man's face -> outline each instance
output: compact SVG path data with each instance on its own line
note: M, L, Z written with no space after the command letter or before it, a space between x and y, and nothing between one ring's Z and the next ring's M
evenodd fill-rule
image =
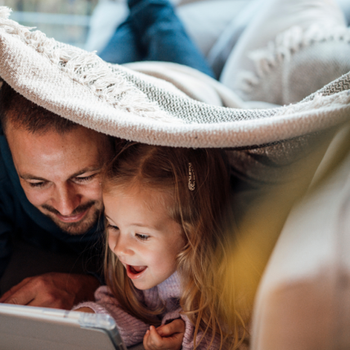
M6 136L12 155L15 167L19 176L21 185L29 201L45 215L52 219L61 229L70 234L82 234L89 230L96 222L103 208L100 173L104 164L112 154L112 147L106 136L80 126L60 135L55 130L34 134L20 128L15 129L9 122L6 127Z

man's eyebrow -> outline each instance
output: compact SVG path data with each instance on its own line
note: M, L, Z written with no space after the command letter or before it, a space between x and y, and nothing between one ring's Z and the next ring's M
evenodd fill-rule
M81 175L85 173L90 172L100 171L103 168L101 167L87 167L71 175L69 178L73 178ZM33 180L48 181L48 180L39 176L37 176L30 174L20 174L19 177L25 180Z
M28 174L22 174L20 175L19 176L19 177L25 180L33 180L48 181L45 179L34 175Z
M102 170L102 167L89 167L85 168L71 175L70 178L73 178L81 175L88 172L93 172L97 171L95 172Z

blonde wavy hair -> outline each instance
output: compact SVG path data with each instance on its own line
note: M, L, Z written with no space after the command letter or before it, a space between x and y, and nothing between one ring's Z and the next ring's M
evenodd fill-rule
M104 170L103 192L108 193L120 186L124 189L133 184L143 186L168 193L173 200L173 206L168 209L170 217L181 225L186 243L177 258L177 268L181 281L181 293L180 304L184 313L195 326L194 348L198 347L202 338L197 337L198 331L211 336L210 348L215 336L219 336L221 340L221 348L236 348L240 342L240 330L245 323L235 309L234 287L227 279L227 268L234 235L227 225L231 218L229 211L230 205L230 188L228 167L223 152L217 149L191 149L162 147L127 142L118 146L120 150L115 158ZM150 310L140 302L139 293L127 276L123 266L106 244L105 272L106 282L124 310L147 323L156 325L160 323L157 317L163 310ZM189 163L191 163L195 178L195 190L189 190Z

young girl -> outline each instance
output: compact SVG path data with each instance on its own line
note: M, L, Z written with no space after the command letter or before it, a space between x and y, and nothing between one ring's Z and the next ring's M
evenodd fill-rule
M146 349L219 349L238 344L237 329L242 325L232 309L232 303L225 303L225 271L227 256L226 252L231 243L232 233L224 228L230 203L230 192L228 171L222 152L218 150L167 148L127 142L118 155L107 168L104 175L103 190L108 246L106 250L105 271L107 286L100 287L95 293L96 303L84 303L77 306L75 310L110 314L114 318L127 346L143 342Z

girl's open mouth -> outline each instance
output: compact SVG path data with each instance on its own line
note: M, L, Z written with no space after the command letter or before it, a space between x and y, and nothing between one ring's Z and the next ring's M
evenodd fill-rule
M140 277L143 272L147 269L147 266L136 266L126 265L127 273L128 277L131 279L135 279Z

